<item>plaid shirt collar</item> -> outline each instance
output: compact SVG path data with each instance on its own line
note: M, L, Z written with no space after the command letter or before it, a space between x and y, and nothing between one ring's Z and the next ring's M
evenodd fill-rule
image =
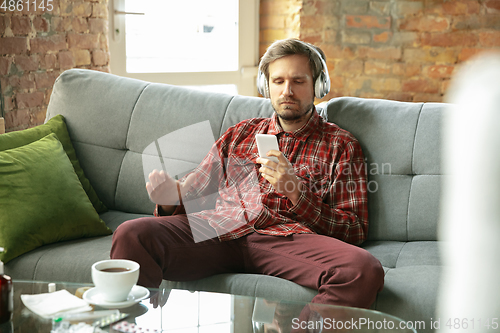
M313 113L307 122L300 128L294 131L290 132L285 132L281 126L278 118L276 112L273 114L267 134L277 135L277 136L281 134L288 133L288 135L291 135L297 139L305 142L310 135L321 130L320 122L321 118L314 107Z

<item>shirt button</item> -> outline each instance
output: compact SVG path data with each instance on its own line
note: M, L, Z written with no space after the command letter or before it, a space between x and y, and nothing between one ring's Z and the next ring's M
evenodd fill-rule
M285 133L285 137L286 135L288 138L289 134L290 133Z

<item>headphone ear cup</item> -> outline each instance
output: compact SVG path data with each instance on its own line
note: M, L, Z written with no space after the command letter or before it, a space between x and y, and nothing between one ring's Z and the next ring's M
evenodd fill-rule
M259 70L259 72L257 78L257 85L258 91L264 98L268 98L270 97L268 83L266 78L263 72Z
M330 80L328 75L326 75L324 71L321 71L321 72L317 79L315 83L315 94L316 98L321 99L327 95L330 90Z

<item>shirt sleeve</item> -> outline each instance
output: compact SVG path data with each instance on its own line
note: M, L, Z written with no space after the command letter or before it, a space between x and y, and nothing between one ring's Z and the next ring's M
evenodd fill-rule
M228 135L224 135L218 140L214 144L209 152L198 166L191 172L183 177L180 182L184 182L187 177L193 174L195 175L194 181L180 199L180 203L171 215L183 214L187 214L211 208L214 206L218 191L220 181L223 177L223 159L221 151L225 147ZM154 216L164 216L161 211L161 208L157 205L154 211Z
M297 214L299 221L310 228L316 233L331 236L352 244L360 244L366 239L368 230L368 216L365 162L361 148L357 141L350 141L346 146L334 170L330 187L326 195L322 198L313 192L302 183L301 194L296 205L290 207L290 211Z

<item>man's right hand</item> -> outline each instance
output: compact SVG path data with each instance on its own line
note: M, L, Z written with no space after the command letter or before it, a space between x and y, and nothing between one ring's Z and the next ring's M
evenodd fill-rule
M155 203L162 206L171 206L178 205L180 200L177 188L177 181L171 177L166 173L163 170L159 171L155 169L149 175L149 182L146 183L146 188L148 192L150 199Z

